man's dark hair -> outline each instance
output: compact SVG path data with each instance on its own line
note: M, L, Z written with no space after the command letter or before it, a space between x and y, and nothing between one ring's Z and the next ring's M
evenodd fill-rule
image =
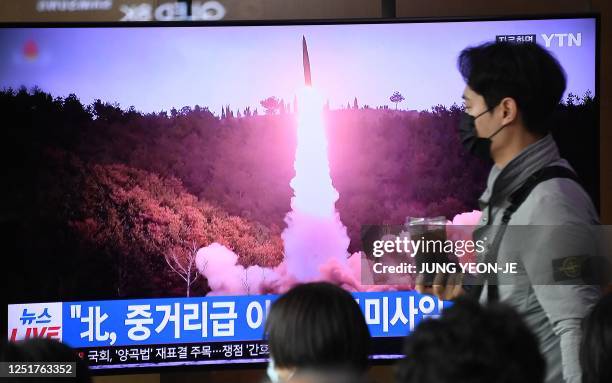
M582 383L599 383L612 382L612 294L607 294L596 304L588 315L584 318L582 326L583 334L580 350L580 359L583 377Z
M459 299L449 308L444 310L439 319L428 319L420 323L406 339L404 347L405 358L398 363L396 382L401 383L492 383L543 383L545 374L545 361L540 353L537 340L516 311L502 304L482 306L475 300Z
M275 365L282 368L349 369L362 371L367 368L370 342L370 334L362 312L351 294L337 286L323 282L297 285L273 303L266 322L265 331Z
M520 43L494 42L464 49L460 54L458 60L458 68L468 86L477 93L482 95L489 109L494 108L504 97L512 97L516 102L527 130L540 134L546 134L550 127L545 123L558 106L566 87L566 77L563 69L557 60L546 49L535 43Z

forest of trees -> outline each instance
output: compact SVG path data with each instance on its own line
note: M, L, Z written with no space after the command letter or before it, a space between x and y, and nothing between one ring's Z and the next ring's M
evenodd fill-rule
M91 105L83 105L75 94L61 99L37 89L1 90L0 107L4 122L1 153L4 178L2 208L4 231L16 261L11 281L16 285L14 301L101 299L120 297L152 297L185 295L185 284L192 295L203 295L209 290L205 280L191 269L194 251L215 241L238 253L240 265L276 266L284 257L281 236L292 193L289 183L294 174L293 164L296 141L296 126L291 105L273 97L262 101L265 114L249 108L235 113L227 106L220 117L199 106L147 114L97 100ZM456 130L463 109L455 105L449 108L439 105L421 112L359 108L356 98L351 109L325 111L332 181L341 196L336 205L351 239L350 252L360 250L359 232L362 224L402 224L408 216L452 216L476 208L490 165L468 155L460 145ZM594 120L594 100L587 94L582 99L574 96L562 105L564 116L556 125Z

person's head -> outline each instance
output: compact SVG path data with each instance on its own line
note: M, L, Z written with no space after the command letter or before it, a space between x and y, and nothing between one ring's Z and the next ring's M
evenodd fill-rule
M342 370L338 371L332 370L324 370L322 371L310 369L303 370L300 370L295 373L287 383L372 383L373 381L367 376L361 373L354 371L350 371Z
M510 308L501 304L482 306L474 300L459 299L449 308L444 310L440 318L426 320L420 323L406 339L404 347L405 358L398 363L396 381L400 383L418 383L422 382L435 383L543 383L545 374L545 361L540 353L537 340L524 323L519 314Z
M370 335L364 316L352 295L339 287L325 282L299 284L277 299L271 307L265 326L265 332L269 345L274 367L286 379L288 374L299 369L336 370L342 369L363 371L367 368L369 351Z
M501 153L506 145L511 145L519 136L524 141L526 137L537 140L548 133L549 126L546 122L557 107L565 90L566 80L565 72L559 63L546 49L535 43L516 43L494 42L464 49L458 57L458 68L466 84L463 96L466 113L476 118L475 124L478 136L484 138L493 136L491 146L491 153L494 159L496 153Z
M25 383L33 381L43 381L51 383L56 382L69 382L71 381L84 383L91 382L91 377L88 367L88 363L77 355L75 351L68 346L56 340L45 338L32 338L32 339L15 342L9 342L4 345L0 351L0 361L5 362L66 362L75 363L73 372L77 375L71 378L63 377L27 378L19 378L18 381Z
M583 376L583 383L600 383L612 381L612 294L607 294L596 304L588 315L583 319L582 329L583 333L580 350L580 359Z

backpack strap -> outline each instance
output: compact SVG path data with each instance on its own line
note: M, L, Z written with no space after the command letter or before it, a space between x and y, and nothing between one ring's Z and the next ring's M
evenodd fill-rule
M522 186L512 193L508 198L510 205L504 210L501 225L494 238L491 247L487 253L485 258L485 262L494 264L497 260L497 255L506 227L512 216L521 205L527 198L533 189L542 182L556 178L564 178L571 179L580 184L581 183L575 172L566 167L556 165L542 168L529 176ZM479 299L483 289L484 281L487 281L487 298L489 302L499 300L499 292L496 274L491 274L484 276L478 276L479 284L467 288L469 295L476 299Z
M567 167L555 165L542 168L534 173L526 180L522 186L511 194L508 199L510 205L504 212L502 219L502 223L507 224L514 213L528 197L531 192L539 183L556 178L566 178L574 180L576 183L581 184L581 183L575 172L568 168Z

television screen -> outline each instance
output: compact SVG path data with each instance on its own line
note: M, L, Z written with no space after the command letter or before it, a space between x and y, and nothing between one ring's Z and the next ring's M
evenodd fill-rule
M376 283L361 272L364 251L363 228L369 225L403 225L412 217L441 217L450 223L476 224L479 216L477 199L484 189L491 164L470 155L460 145L457 129L463 108L461 96L465 85L456 65L461 49L491 41L540 44L550 51L566 70L568 83L553 127L563 152L581 176L595 203L598 199L597 18L589 16L566 18L502 19L422 21L402 20L292 23L3 25L0 31L0 109L2 117L1 163L3 180L0 196L5 263L2 276L8 283L6 335L10 341L39 336L58 338L76 349L97 370L199 365L220 366L266 362L269 352L263 334L266 313L276 297L298 282L328 280L354 293L375 339L372 359L393 359L401 355L400 340L422 319L437 316L446 303L415 292L413 279L401 284Z

